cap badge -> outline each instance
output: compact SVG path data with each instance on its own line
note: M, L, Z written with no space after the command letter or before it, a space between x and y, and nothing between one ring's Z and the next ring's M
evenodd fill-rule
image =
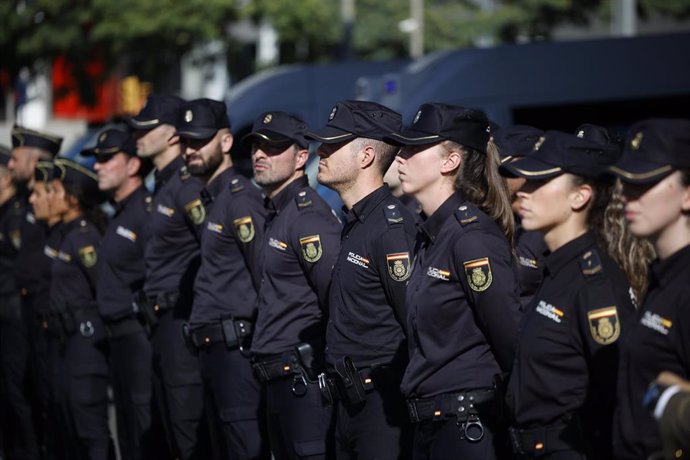
M185 113L184 118L187 123L191 122L193 119L193 114L191 110L187 110Z
M534 151L538 151L544 142L545 141L545 137L544 136L540 136L533 148Z
M107 133L102 133L99 138L99 142L101 143L105 142L105 141L107 137Z
M269 113L268 115L267 113L263 119L263 124L269 124L272 120L272 114Z
M334 106L329 116L329 121L333 120L336 114L337 110L337 106Z
M577 137L580 138L584 138L584 134L585 134L584 130L579 130L577 134Z
M413 124L416 124L420 118L422 113L422 110L419 110L416 114L413 121Z
M643 137L643 133L642 132L638 132L631 141L631 146L633 150L637 150L640 148Z

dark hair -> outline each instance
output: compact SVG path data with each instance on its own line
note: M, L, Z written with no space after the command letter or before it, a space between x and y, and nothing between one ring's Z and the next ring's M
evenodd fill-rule
M108 219L106 215L100 208L100 204L104 201L102 193L93 193L93 191L87 190L83 185L78 182L68 181L63 181L63 186L65 193L77 199L81 211L87 220L95 225L101 234L103 234L108 224Z
M389 144L383 141L367 138L354 138L350 144L350 148L354 151L360 150L367 145L372 146L376 152L376 166L381 174L384 176L395 159L395 157L400 149L400 147Z

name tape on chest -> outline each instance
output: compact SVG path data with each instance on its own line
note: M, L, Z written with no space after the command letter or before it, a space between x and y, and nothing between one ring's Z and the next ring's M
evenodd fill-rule
M164 215L167 217L171 217L175 214L175 209L168 207L165 206L161 204L157 204L156 211L160 214Z
M116 228L116 234L127 239L132 242L136 241L137 237L136 233L120 225Z
M537 305L536 312L555 322L559 324L561 323L564 316L564 312L560 309L547 302L540 300Z
M449 281L451 273L450 271L441 269L434 267L429 266L427 269L426 275L433 278L439 279L445 281Z
M366 258L350 251L349 250L346 260L351 263L359 266L368 270L370 262L369 259Z
M649 311L645 311L640 321L641 324L646 327L664 335L668 335L673 324L671 320L665 318L655 313Z
M268 240L268 245L282 252L282 251L286 251L288 247L288 244L276 239L277 238L270 237Z
M220 234L220 232L221 234L223 229L223 225L218 223L208 222L207 225L207 229L212 232Z

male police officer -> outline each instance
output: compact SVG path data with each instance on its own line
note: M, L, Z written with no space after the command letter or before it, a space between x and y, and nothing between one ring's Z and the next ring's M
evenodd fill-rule
M201 194L207 217L201 237L201 265L195 282L193 307L186 333L189 347L198 354L204 386L207 418L218 442L218 454L224 458L249 459L267 457L268 446L261 434L259 423L260 384L253 372L249 358L250 335L256 314L256 287L250 274L257 257L256 252L262 240L264 216L261 193L252 183L234 169L230 153L233 141L225 103L207 99L190 101L182 110L183 116L177 127L189 173L204 179L206 186Z
M190 175L184 164L175 127L183 101L173 96L151 95L140 113L127 121L135 131L138 156L151 158L156 169L156 179L149 221L150 238L145 250L146 278L142 294L137 303L151 330L151 341L153 352L154 394L163 422L169 447L175 457L186 459L195 455L204 443L197 434L203 412L203 392L197 359L187 351L180 331L191 310L193 281L199 265L199 234L206 214L199 195L203 185L202 181Z
M340 224L326 203L310 188L304 171L308 156L305 123L282 112L267 112L257 117L250 137L253 143L252 157L255 180L264 188L268 213L264 239L262 244L261 281L259 292L258 313L252 346L256 370L265 386L271 448L276 459L295 458L325 458L333 411L323 407L314 374L323 359L323 336L331 272L339 247Z
M138 320L132 308L132 296L143 286L145 274L144 252L148 240L147 209L151 199L143 184L143 177L150 168L144 159L137 157L136 143L130 133L115 129L108 129L99 134L96 146L81 152L83 156L94 156L96 161L94 168L98 176L98 186L100 190L110 193L116 211L106 230L100 246L100 271L98 279L97 294L99 312L104 319L109 338L110 366L118 426L117 432L122 459L137 459L150 458L154 453L147 444L151 425L151 379L152 357L151 347L146 330Z
M321 142L318 181L338 192L345 206L345 220L340 253L334 269L329 301L330 312L326 336L327 344L326 357L330 370L324 391L328 391L336 401L336 449L339 458L405 458L410 452L410 433L405 403L398 389L407 361L405 335L405 283L410 274L412 252L416 233L413 215L391 192L382 179L400 148L386 143L381 139L401 129L401 115L375 102L357 101L344 101L336 104L325 127L306 136ZM360 391L356 392L347 387L352 380Z

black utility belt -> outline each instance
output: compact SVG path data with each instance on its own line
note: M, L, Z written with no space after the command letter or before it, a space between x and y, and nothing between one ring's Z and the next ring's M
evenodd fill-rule
M399 371L395 372L398 367L389 365L377 365L359 369L354 364L351 358L345 357L336 362L333 367L318 376L319 387L324 405L328 406L333 405L334 401L339 400L346 404L355 405L364 402L368 394L391 379L393 374L399 377Z
M492 387L488 387L468 391L448 394L443 394L432 398L414 399L407 400L408 413L411 421L414 423L430 420L441 420L453 418L463 417L467 414L473 413L478 414L480 411L480 406L494 400L496 395L496 390Z
M292 376L293 380L292 389L293 394L299 397L305 395L309 385L316 385L317 383L315 358L313 349L310 343L302 343L297 345L291 350L279 354L255 357L254 361L252 365L256 375L262 383L266 383Z
M246 339L250 337L253 331L253 323L247 320L239 319L226 319L215 323L205 325L198 327L194 327L187 323L183 324L183 333L188 345L198 349L206 348L218 343L224 343L229 350L236 349L245 350Z
M95 331L95 326L93 320L99 318L99 313L96 305L76 308L67 306L58 310L57 315L61 324L64 336L70 337L78 332L85 337L90 337L94 335Z
M561 424L524 429L510 427L509 430L512 448L515 454L529 457L537 457L557 451L577 449L577 444L582 444L581 439L581 435L575 424Z
M134 295L132 306L133 312L149 330L153 328L157 325L159 316L166 312L173 310L179 302L180 296L179 292L174 291L161 293L151 296L147 295L143 290L139 290Z
M62 326L61 320L59 315L55 312L36 312L35 317L37 323L42 331L47 332L53 332L57 333L61 332Z

